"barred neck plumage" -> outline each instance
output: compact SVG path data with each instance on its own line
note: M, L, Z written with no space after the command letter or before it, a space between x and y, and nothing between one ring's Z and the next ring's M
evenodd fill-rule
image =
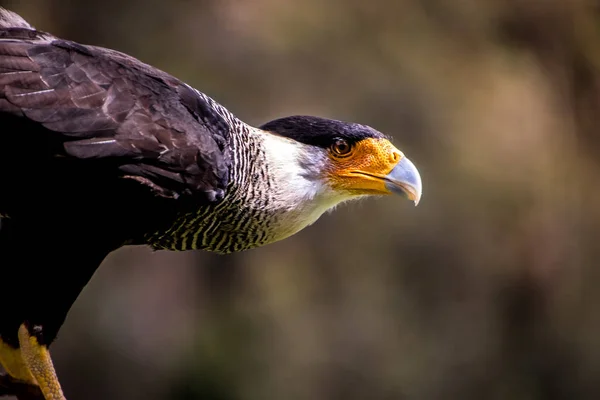
M203 249L223 253L246 250L277 241L289 236L316 221L321 214L342 200L335 196L322 196L328 190L323 190L320 180L311 178L318 175L321 168L320 161L313 152L305 154L305 146L289 139L254 128L236 119L234 123L235 128L230 139L231 154L233 161L230 183L225 197L221 202L180 212L170 229L147 236L147 241L153 248L174 250Z
M251 134L251 128L233 116L223 107L206 96L209 103L214 111L227 119L228 124L232 127L228 145L233 162L230 172L230 180L225 197L219 202L206 205L196 205L185 203L184 209L179 210L174 221L166 230L152 233L146 236L146 242L155 249L176 250L203 249L225 253L242 250L242 244L251 244L248 238L233 237L239 231L238 226L246 222L245 207L249 193L246 189L249 185L247 176L260 165L260 141L256 136ZM253 242L258 242L261 238L255 238Z

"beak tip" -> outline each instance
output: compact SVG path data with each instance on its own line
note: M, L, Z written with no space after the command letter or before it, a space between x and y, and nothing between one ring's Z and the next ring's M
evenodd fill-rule
M420 175L415 165L407 158L403 157L400 161L387 176L387 181L386 186L390 192L404 195L414 202L415 206L419 205L422 195L422 184Z

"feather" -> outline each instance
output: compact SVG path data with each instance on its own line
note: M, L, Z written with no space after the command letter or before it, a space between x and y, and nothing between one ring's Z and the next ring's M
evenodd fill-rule
M13 28L17 27L30 29L34 29L30 24L17 14L4 8L0 7L0 28Z
M140 184L152 182L151 188L166 187L169 193L205 195L214 200L216 192L222 193L228 185L231 158L228 146L233 121L237 119L211 99L166 73L119 52L58 39L33 30L11 28L4 31L0 22L0 126L8 117L14 129L1 135L19 135L12 139L14 146L42 146L33 153L53 157L83 159L100 163L104 159L111 159L111 167L103 173L117 177L140 175ZM12 116L26 116L21 120L13 120ZM6 157L1 163L11 163ZM103 162L98 167L107 168ZM4 14L0 10L0 21Z

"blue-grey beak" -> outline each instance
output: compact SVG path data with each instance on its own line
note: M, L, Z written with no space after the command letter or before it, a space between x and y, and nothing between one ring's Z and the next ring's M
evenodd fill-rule
M408 159L408 158L403 157L399 163L395 166L389 174L385 176L385 185L388 190L394 193L400 194L415 202L415 207L419 203L422 193L422 184L420 175L414 164Z

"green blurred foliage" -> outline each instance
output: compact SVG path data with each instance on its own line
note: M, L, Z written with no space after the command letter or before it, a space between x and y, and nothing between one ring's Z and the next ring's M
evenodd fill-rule
M600 395L600 315L597 311L600 277L600 197L598 156L600 148L600 43L599 4L592 0L372 0L306 0L302 2L279 0L124 1L18 0L1 2L40 29L77 41L109 47L129 53L180 78L218 100L245 121L257 125L279 116L306 113L366 123L390 135L421 171L425 192L419 208L394 198L374 199L343 206L289 240L237 255L153 252L143 248L123 248L110 256L78 299L52 351L68 399L222 400L387 399L598 399Z

